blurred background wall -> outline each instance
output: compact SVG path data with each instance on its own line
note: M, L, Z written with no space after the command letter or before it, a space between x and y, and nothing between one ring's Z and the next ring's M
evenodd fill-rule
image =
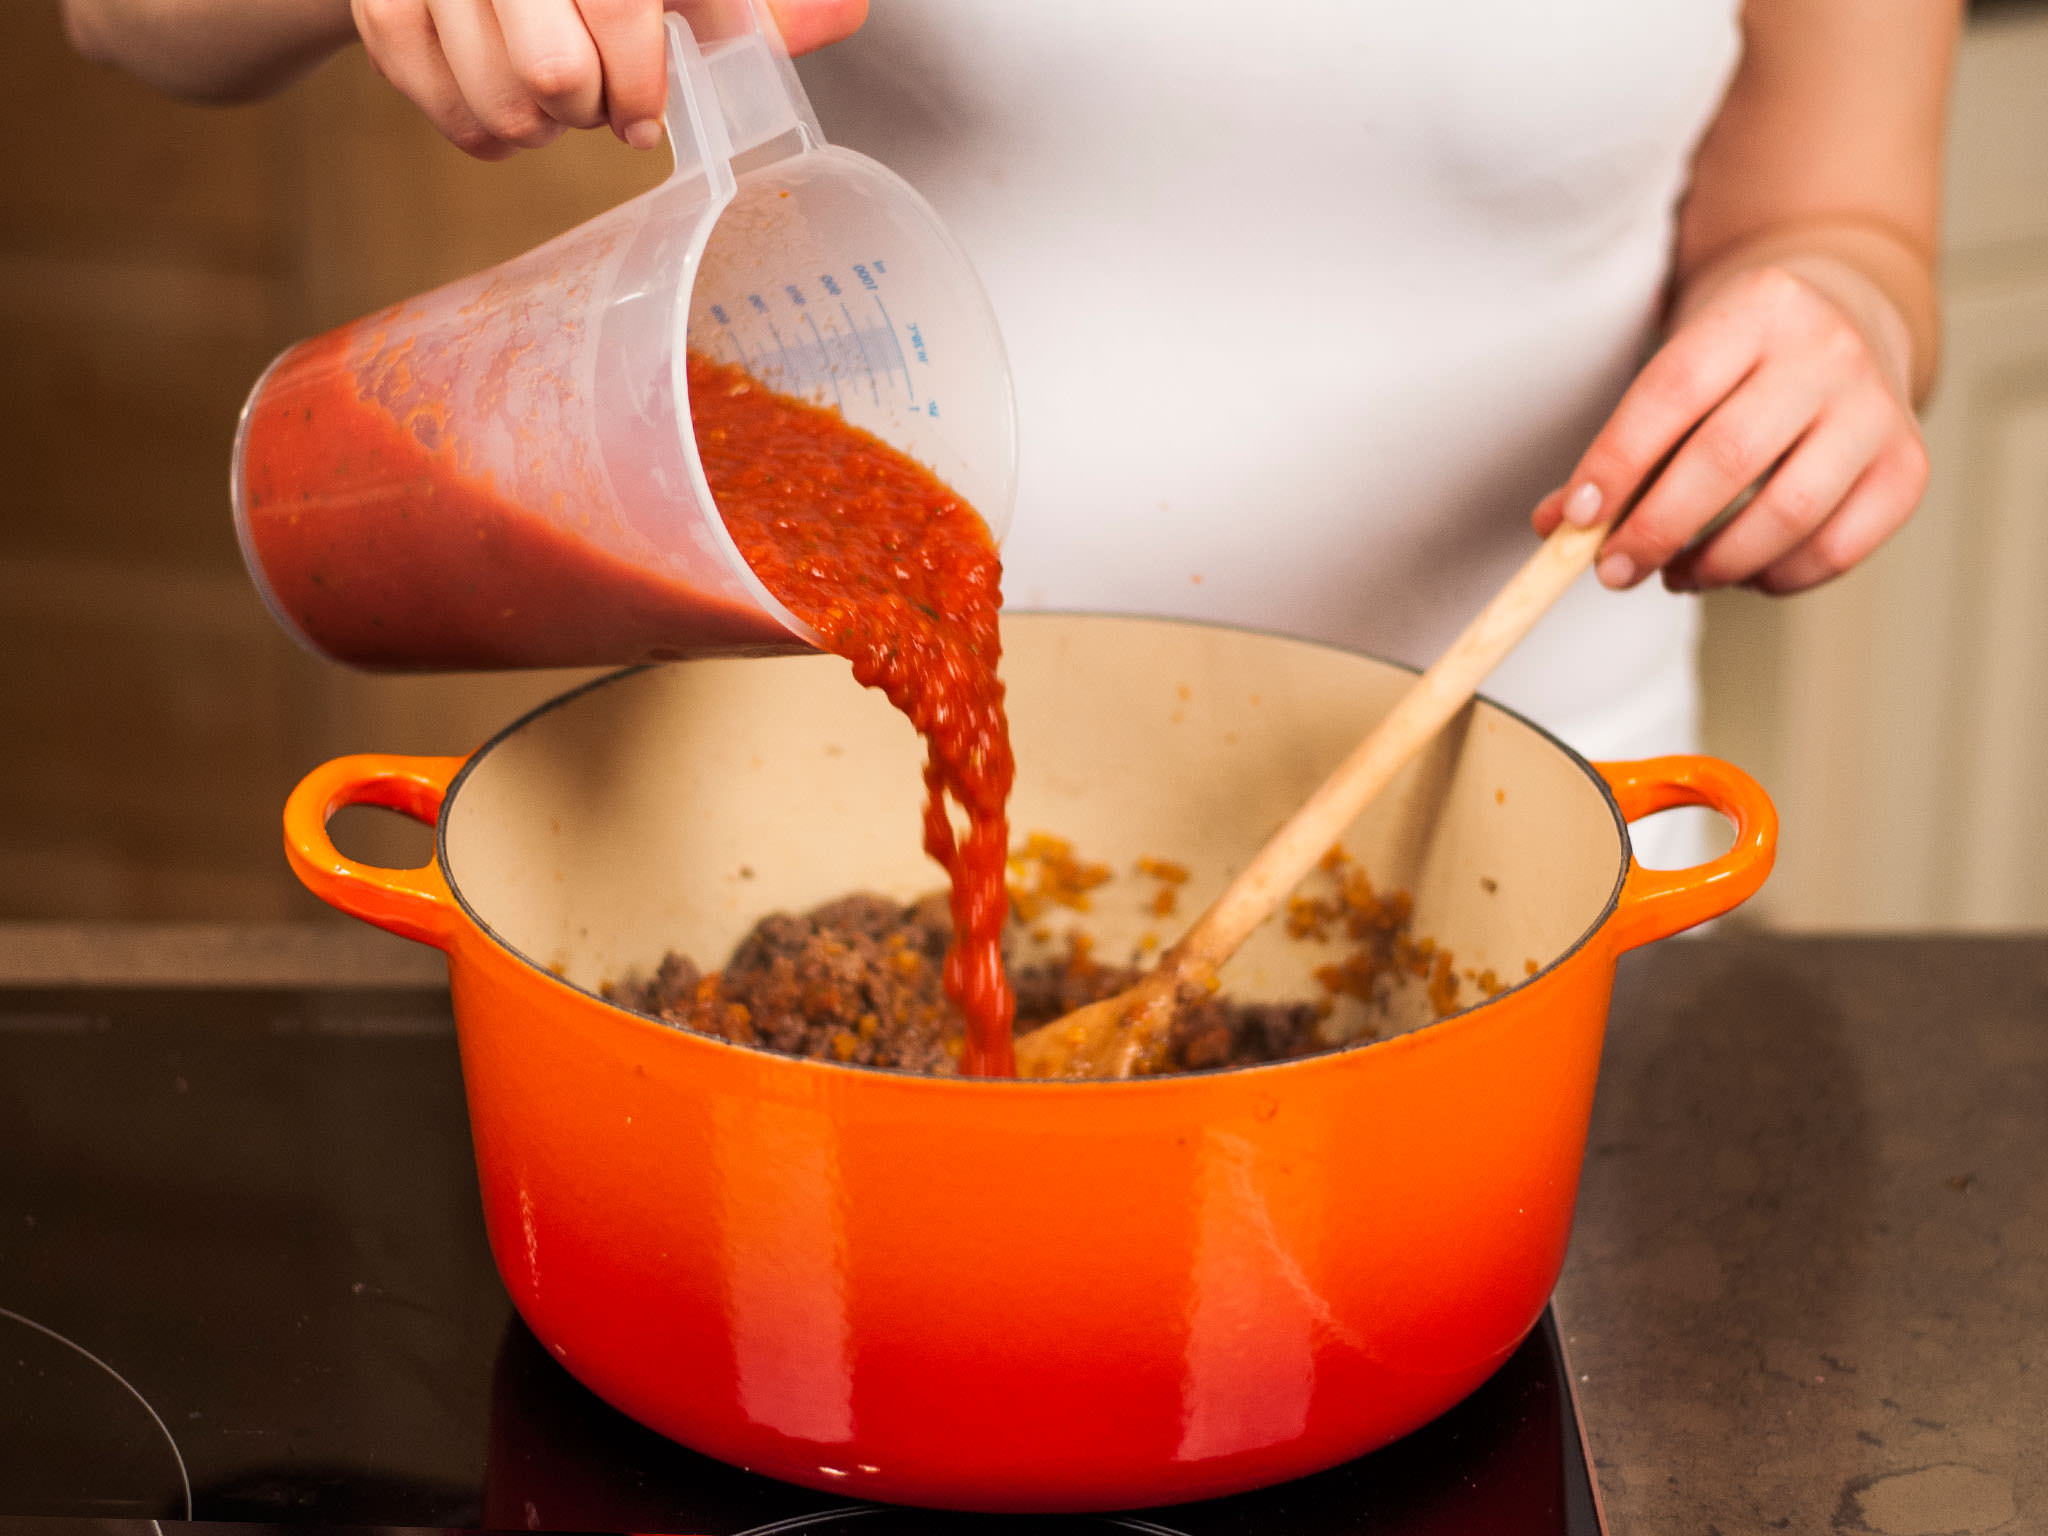
M1923 420L1933 465L1931 487L1917 517L1862 568L1790 603L1737 592L1709 598L1705 661L1710 747L1759 774L1776 798L1785 821L1778 872L1749 910L1759 920L1793 928L2048 927L2048 555L2048 5L1976 6L1959 60L1948 145L1942 281L1946 327L1941 379Z
M274 917L324 914L286 872L276 831L284 793L321 758L353 750L462 752L571 679L563 675L400 679L359 677L305 658L272 625L241 570L228 515L225 468L238 404L263 365L287 342L520 251L651 183L666 167L591 133L501 166L476 165L445 144L352 50L271 104L221 111L186 108L70 55L52 0L8 0L0 20L0 357L0 917ZM2048 584L2048 8L2007 5L1977 17L1964 48L1951 149L1946 376L1928 418L1936 481L1921 516L1872 563L1821 593L1789 604L1738 594L1708 600L1709 745L1763 777L1786 817L1782 864L1755 918L1791 928L2048 925L2048 634L2038 595ZM355 812L354 847L396 861L424 845L389 816Z

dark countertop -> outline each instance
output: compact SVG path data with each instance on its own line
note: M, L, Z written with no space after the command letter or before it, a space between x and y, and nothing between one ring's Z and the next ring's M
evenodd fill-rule
M1572 1251L1557 1296L1607 1516L1615 1535L1829 1530L1915 1536L2048 1531L2048 937L1848 939L1722 936L1665 943L1626 959L1617 986ZM0 984L421 984L441 976L439 955L354 925L0 924Z
M1614 1000L1572 1252L1556 1295L1608 1518L1616 1536L1647 1532L1873 1531L1890 1535L2048 1531L2048 938L1712 938L1661 944L1625 960Z
M2048 6L2048 0L1968 0L1966 12L1968 19L1972 21L2038 12Z

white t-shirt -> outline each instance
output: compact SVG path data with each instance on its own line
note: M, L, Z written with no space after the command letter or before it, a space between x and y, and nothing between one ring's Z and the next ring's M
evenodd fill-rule
M1438 0L1428 6L1357 0L1256 8L1182 0L877 0L861 32L799 64L827 136L894 167L929 198L976 263L1002 325L1015 374L1021 429L1020 495L1004 553L1008 605L1188 616L1302 635L1420 665L1432 658L1535 546L1527 514L1565 476L1653 344L1688 162L1739 57L1738 0ZM1593 757L1690 750L1696 742L1696 604L1651 584L1617 597L1588 580L1569 595L1486 687Z

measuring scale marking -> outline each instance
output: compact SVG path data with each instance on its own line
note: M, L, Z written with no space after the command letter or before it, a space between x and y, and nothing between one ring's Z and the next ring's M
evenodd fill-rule
M825 354L826 345L824 336L818 329L816 322L806 311L802 317L812 332L821 355ZM843 398L840 392L836 373L828 373L834 396L835 404L839 406L843 416Z
M913 350L921 363L928 360L922 333L912 324L909 349L882 298L878 278L887 274L885 262L853 263L851 282L825 272L815 280L844 320L843 330L827 311L824 329L819 326L810 295L796 282L784 283L779 292L749 291L736 301L708 304L703 308L736 355L735 361L758 378L787 393L822 404L828 396L844 409L841 381L867 380L875 405L884 405L884 391L896 396L900 375L902 404L909 412L934 418L940 414L936 399L919 399L909 359ZM862 326L847 303L854 289L866 291L879 320ZM809 331L811 340L790 339L776 322L778 309ZM766 329L766 340L754 333L756 326Z

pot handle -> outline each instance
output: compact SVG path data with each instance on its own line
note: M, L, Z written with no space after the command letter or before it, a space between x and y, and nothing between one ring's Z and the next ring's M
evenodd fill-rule
M366 804L395 810L433 826L449 785L464 763L464 758L363 754L334 759L310 771L289 795L284 814L284 840L288 859L303 884L322 900L341 911L399 935L446 950L457 928L457 907L437 860L417 869L401 870L359 864L338 852L327 831L327 821L343 806Z
M1735 844L1718 858L1677 870L1652 869L1631 861L1611 928L1618 948L1628 949L1661 939L1728 912L1759 889L1774 863L1778 833L1777 812L1763 788L1745 772L1717 758L1699 755L1678 755L1593 765L1607 783L1625 819L1631 822L1665 809L1693 805L1711 807L1736 824Z

